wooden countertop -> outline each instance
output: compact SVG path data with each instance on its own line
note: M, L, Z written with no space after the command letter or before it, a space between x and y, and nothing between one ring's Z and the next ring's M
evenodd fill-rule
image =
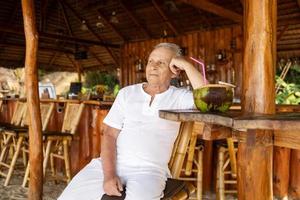
M220 125L232 128L238 130L253 129L276 130L281 130L285 131L290 130L300 130L300 113L278 113L274 114L246 115L242 115L240 111L231 111L224 113L202 113L197 110L161 110L158 115L162 118L175 121L196 121Z

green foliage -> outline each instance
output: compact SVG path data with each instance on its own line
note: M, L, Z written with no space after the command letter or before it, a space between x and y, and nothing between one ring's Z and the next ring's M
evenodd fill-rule
M277 76L276 77L276 83L280 85L280 89L278 93L276 95L276 104L300 104L300 85L298 84L292 83L288 83L283 80Z
M86 73L85 74L85 82L84 86L88 88L95 88L96 85L103 85L107 86L109 91L113 91L116 84L118 84L118 81L115 75L109 74L105 72L97 71L90 71Z

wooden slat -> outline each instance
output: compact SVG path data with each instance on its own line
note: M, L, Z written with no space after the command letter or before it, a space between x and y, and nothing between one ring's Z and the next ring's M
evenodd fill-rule
M210 2L206 0L179 0L185 3L189 4L199 9L205 10L205 11L213 13L217 15L231 20L238 23L242 23L242 15L241 15L230 10L224 8L220 6Z

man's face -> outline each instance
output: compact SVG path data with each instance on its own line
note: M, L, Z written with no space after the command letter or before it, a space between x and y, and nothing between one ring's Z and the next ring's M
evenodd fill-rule
M171 78L175 77L175 75L170 71L169 64L174 56L176 56L174 52L167 48L160 47L152 51L149 57L148 62L146 68L146 77L149 84L160 85L168 85L170 82Z

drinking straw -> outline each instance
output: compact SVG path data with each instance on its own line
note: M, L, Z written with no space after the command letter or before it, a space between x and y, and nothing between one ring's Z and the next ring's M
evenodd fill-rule
M192 57L189 58L202 66L202 72L204 79L204 84L207 84L206 75L204 62L203 62Z

